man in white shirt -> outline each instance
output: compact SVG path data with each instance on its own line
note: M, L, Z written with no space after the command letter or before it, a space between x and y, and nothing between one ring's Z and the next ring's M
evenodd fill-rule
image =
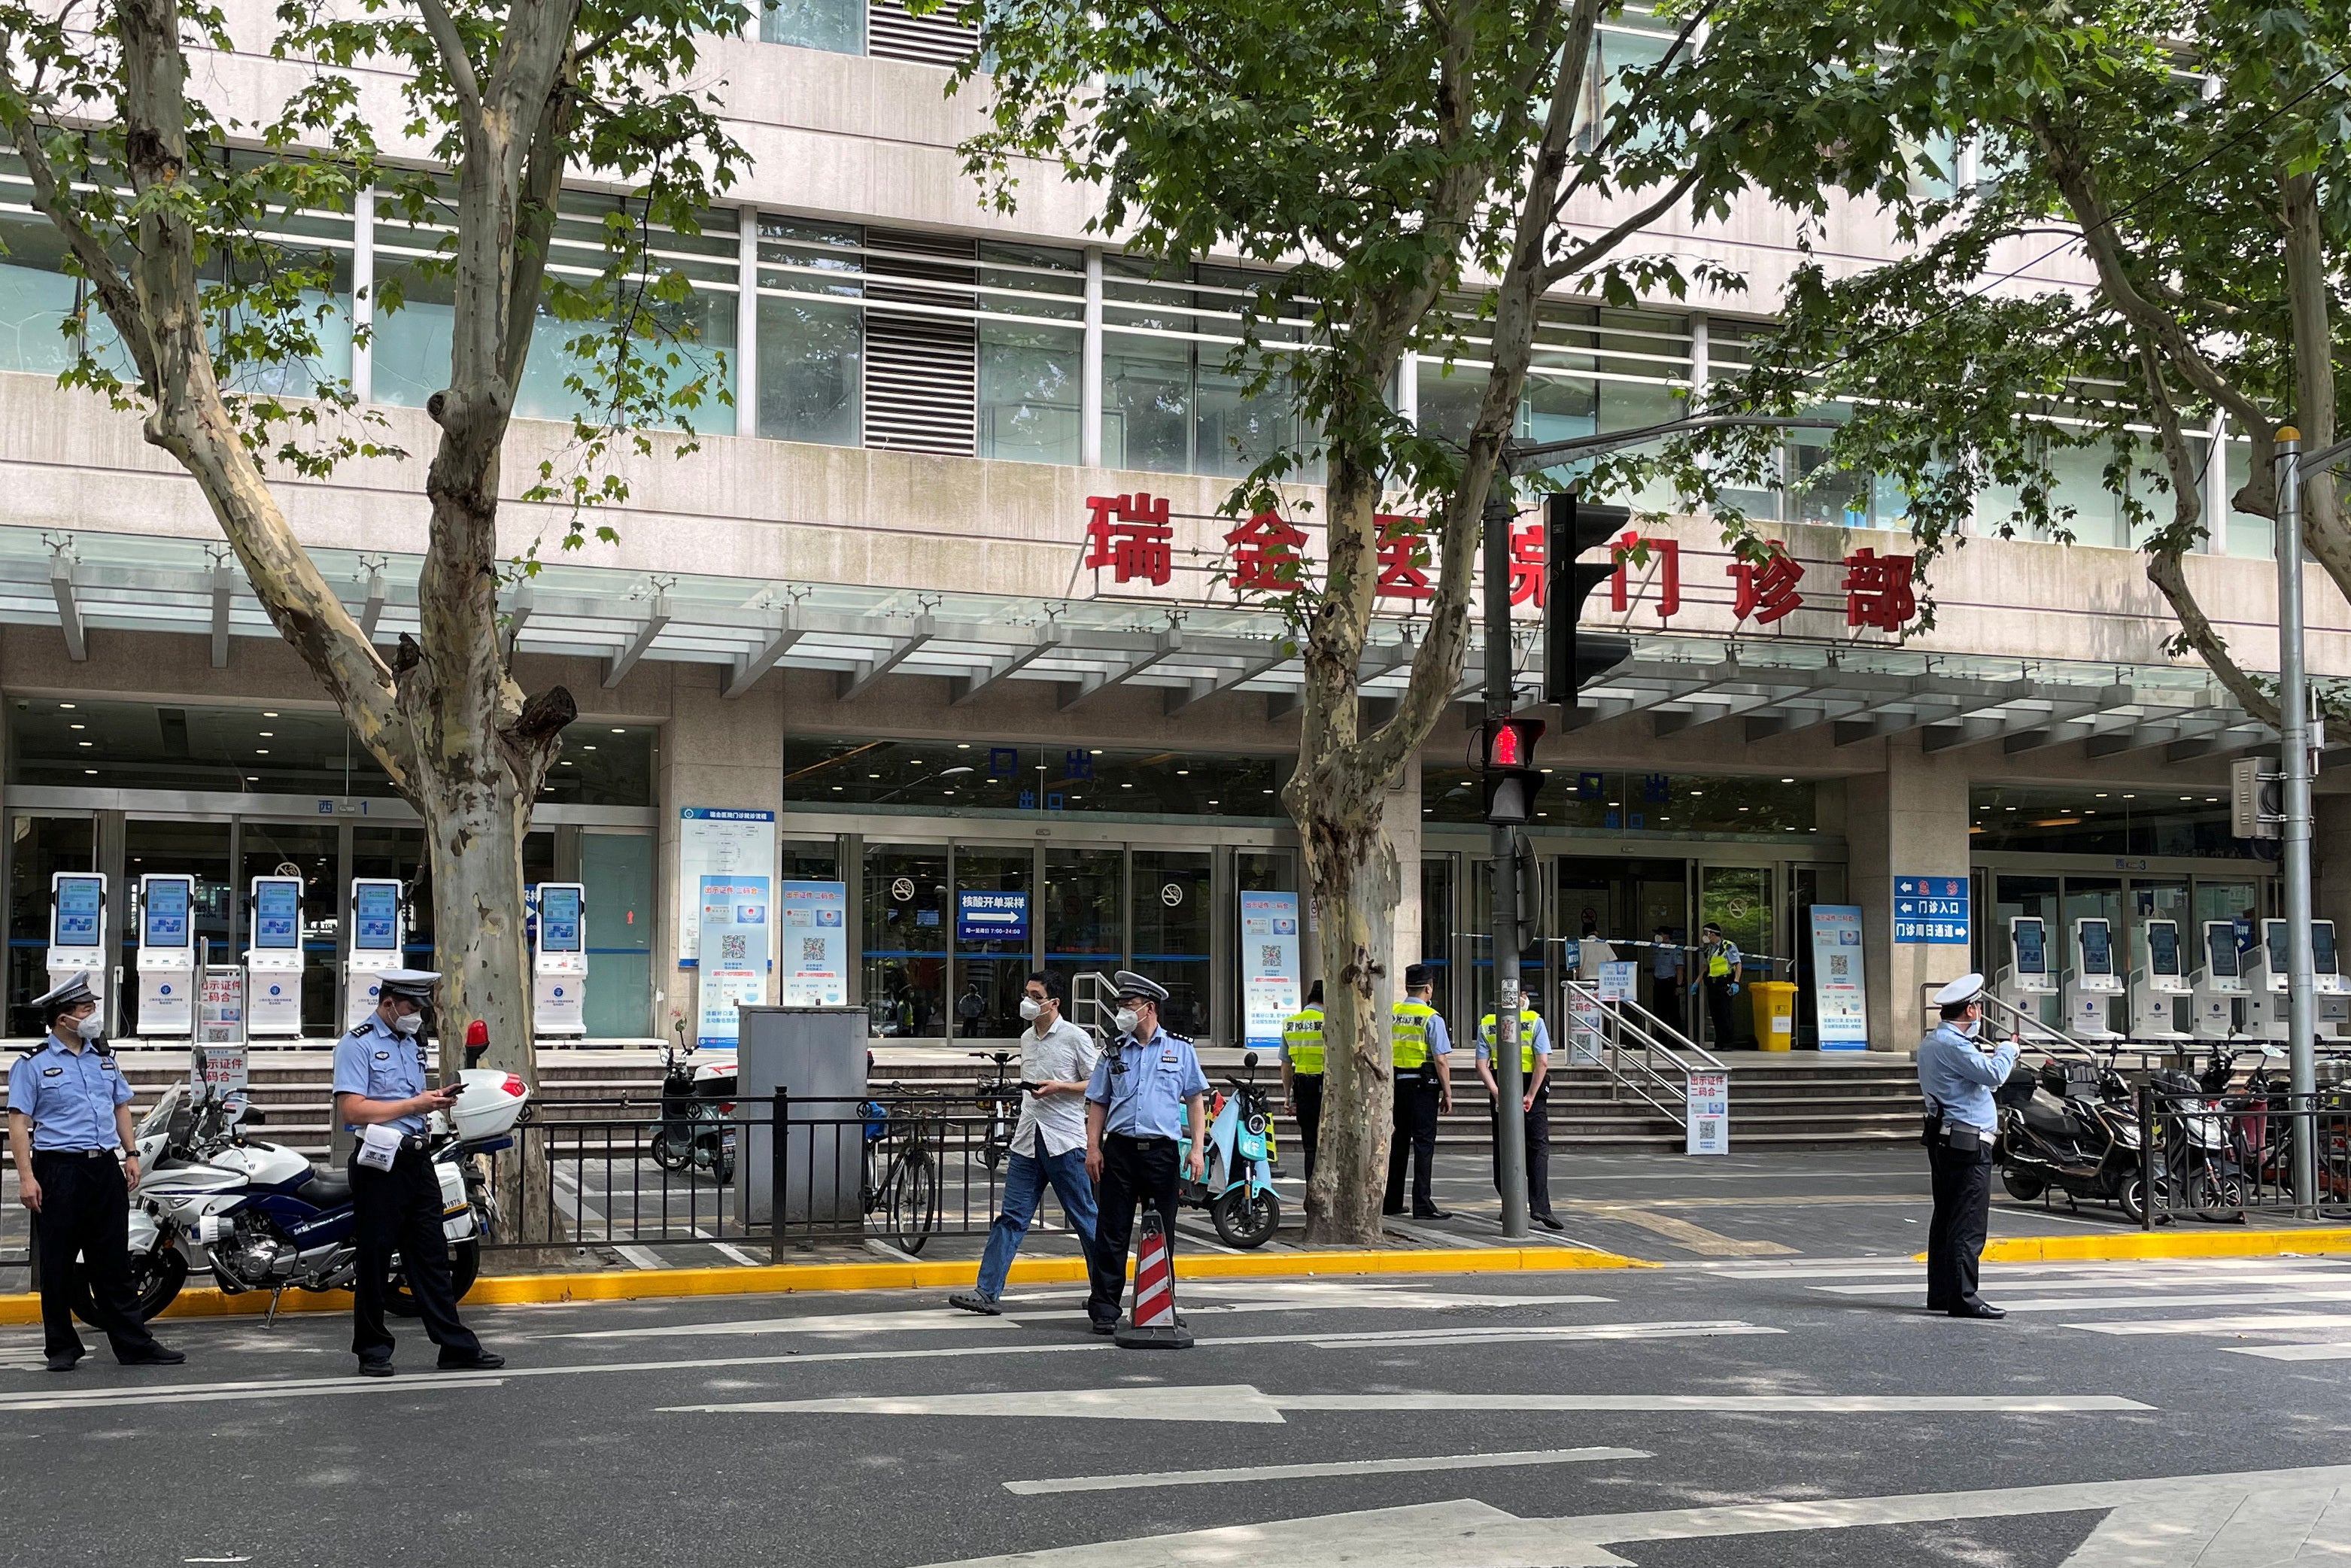
M1099 1052L1091 1035L1061 1016L1066 994L1060 972L1045 968L1029 977L1019 1011L1032 1027L1020 1037L1022 1106L1006 1165L1002 1207L992 1224L975 1289L950 1296L951 1306L995 1316L1010 1263L1027 1231L1045 1186L1049 1184L1090 1254L1097 1219L1095 1197L1084 1166L1087 1139L1084 1094Z

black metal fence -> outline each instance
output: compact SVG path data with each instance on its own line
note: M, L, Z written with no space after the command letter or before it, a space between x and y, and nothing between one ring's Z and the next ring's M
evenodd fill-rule
M2295 1171L2306 1148L2311 1167L2313 1208L2327 1218L2351 1214L2351 1091L2335 1087L2299 1096L2259 1082L2248 1089L2213 1092L2148 1082L2137 1090L2139 1124L2149 1133L2140 1143L2143 1189L2151 1195L2141 1224L2146 1228L2177 1219L2241 1223L2252 1213L2292 1215L2297 1211Z
M514 1133L520 1167L545 1174L549 1196L544 1208L501 1191L498 1218L486 1244L494 1249L694 1242L745 1242L778 1257L814 1246L874 1239L915 1254L934 1237L984 1234L996 1214L1018 1096L893 1090L827 1100L778 1094L737 1101L730 1107L629 1097L548 1101Z

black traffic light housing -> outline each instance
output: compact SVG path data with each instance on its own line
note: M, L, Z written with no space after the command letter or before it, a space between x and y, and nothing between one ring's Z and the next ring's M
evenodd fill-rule
M1573 492L1551 495L1546 503L1545 605L1546 700L1572 713L1582 689L1632 656L1632 642L1624 636L1582 631L1579 622L1586 598L1614 574L1614 563L1583 564L1580 559L1586 551L1611 542L1630 524L1632 513L1625 507L1582 503Z
M1484 775L1485 821L1490 824L1522 824L1532 819L1534 801L1545 778L1535 763L1536 746L1547 727L1543 721L1516 716L1486 722L1483 727L1481 755Z

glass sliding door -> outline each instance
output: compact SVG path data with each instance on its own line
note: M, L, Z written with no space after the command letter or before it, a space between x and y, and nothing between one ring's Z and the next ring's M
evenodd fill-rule
M872 1034L890 1038L940 1038L946 1030L948 866L946 846L867 845L862 892L862 979Z
M1061 971L1063 983L1074 989L1078 975L1091 971L1110 972L1124 965L1126 946L1123 917L1125 852L1122 848L1076 849L1047 850L1040 915L1045 963Z
M142 875L186 873L196 880L189 916L199 964L235 962L242 934L231 931L231 825L228 821L208 822L130 819L125 822L122 943L119 966L124 980L118 1007L116 1031L126 1037L139 1034L136 955L140 932L130 915L130 898L137 892Z
M653 940L655 910L653 858L656 841L650 833L582 832L579 840L580 877L585 894L585 938L590 967L584 999L586 1034L592 1038L641 1038L652 1033Z
M1752 1046L1751 1009L1747 1004L1747 982L1774 976L1780 967L1761 961L1771 956L1771 870L1763 867L1705 866L1700 872L1700 925L1716 924L1747 960L1740 974L1741 991L1730 1000L1729 1037L1706 1041L1712 1049L1745 1049ZM1693 954L1694 966L1704 963Z
M57 872L90 872L98 870L96 821L92 815L56 816L20 813L10 818L10 883L8 891L7 1029L11 1035L28 1038L40 1033L39 1022L30 1010L31 1000L50 988L45 959L50 924L50 880Z
M241 961L249 936L246 914L253 879L259 876L298 876L301 879L302 1025L305 1036L330 1041L343 1032L341 1022L340 915L345 890L342 883L340 828L334 824L288 823L247 819L241 823L235 949Z
M2123 957L2125 910L2121 880L2114 877L2066 876L2062 904L2063 928L2053 938L2064 970L2072 972L2076 961L2074 933L2076 921L2085 918L2104 918L2107 923L2110 937L2114 944L2116 973L2126 976L2128 971ZM2128 1000L2126 994L2108 998L2106 1028L2117 1033L2127 1033Z
M1452 960L1456 936L1453 901L1457 873L1457 857L1449 853L1423 854L1420 864L1420 962L1429 972L1435 986L1431 1001L1457 1033L1463 1028L1455 996L1457 967Z
M1162 1009L1162 1022L1171 1032L1202 1040L1210 1022L1210 892L1211 855L1207 852L1136 851L1132 855L1132 901L1130 914L1134 967L1166 988L1171 997Z
M1035 852L1027 849L992 849L957 845L955 849L955 991L951 1025L957 1039L1008 1040L1027 1029L1018 1011L1033 951L1032 913Z

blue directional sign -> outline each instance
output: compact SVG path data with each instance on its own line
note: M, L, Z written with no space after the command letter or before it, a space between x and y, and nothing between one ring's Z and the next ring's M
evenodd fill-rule
M1964 875L1927 876L1897 874L1894 879L1893 941L1897 944L1967 945L1970 932L1970 879Z
M1027 891L986 891L967 889L958 891L956 909L956 939L960 942L983 941L1026 942L1029 938L1029 910Z

